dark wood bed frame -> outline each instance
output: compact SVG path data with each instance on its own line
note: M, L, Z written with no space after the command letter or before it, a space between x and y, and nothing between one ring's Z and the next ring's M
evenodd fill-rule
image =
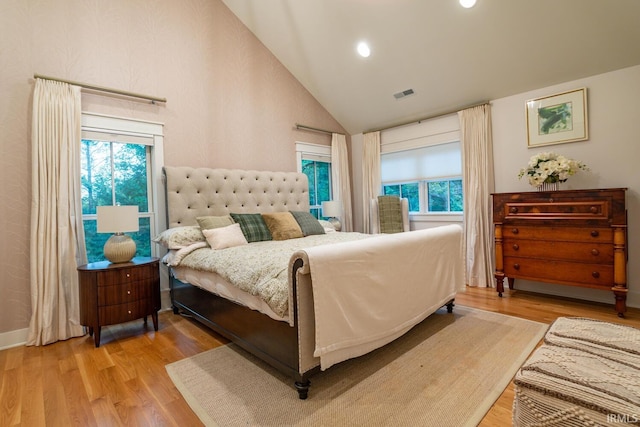
M275 320L264 314L233 302L197 287L181 281L174 277L170 269L170 291L173 313L187 315L200 322L275 368L294 379L294 385L301 399L307 399L310 384L309 377L319 371L319 367L307 372L303 375L299 374L298 324L297 320L294 327L285 322ZM297 317L297 306L295 306L293 315Z

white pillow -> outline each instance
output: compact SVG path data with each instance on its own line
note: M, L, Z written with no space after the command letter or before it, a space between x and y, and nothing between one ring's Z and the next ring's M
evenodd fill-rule
M201 230L212 249L221 249L249 244L248 243L238 223L236 223L228 226L205 230Z

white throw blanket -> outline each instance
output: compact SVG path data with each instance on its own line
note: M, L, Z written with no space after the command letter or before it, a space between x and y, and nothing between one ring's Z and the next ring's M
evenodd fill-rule
M314 356L320 357L322 370L344 360L362 355L395 339L423 320L454 297L457 292L464 290L464 267L462 247L462 229L457 224L430 229L378 236L370 239L304 249L309 259L312 282L315 314L316 344Z

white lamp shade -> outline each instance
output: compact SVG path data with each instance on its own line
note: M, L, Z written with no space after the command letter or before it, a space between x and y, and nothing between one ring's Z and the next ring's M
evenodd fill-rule
M137 232L139 229L138 210L138 206L97 206L97 233L112 233Z
M342 213L342 207L340 201L322 201L322 215L325 217L340 217Z

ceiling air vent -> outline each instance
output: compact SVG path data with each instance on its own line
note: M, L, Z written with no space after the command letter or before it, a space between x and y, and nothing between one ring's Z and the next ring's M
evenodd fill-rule
M394 96L396 99L400 99L413 94L415 93L413 89L408 89L394 94Z

